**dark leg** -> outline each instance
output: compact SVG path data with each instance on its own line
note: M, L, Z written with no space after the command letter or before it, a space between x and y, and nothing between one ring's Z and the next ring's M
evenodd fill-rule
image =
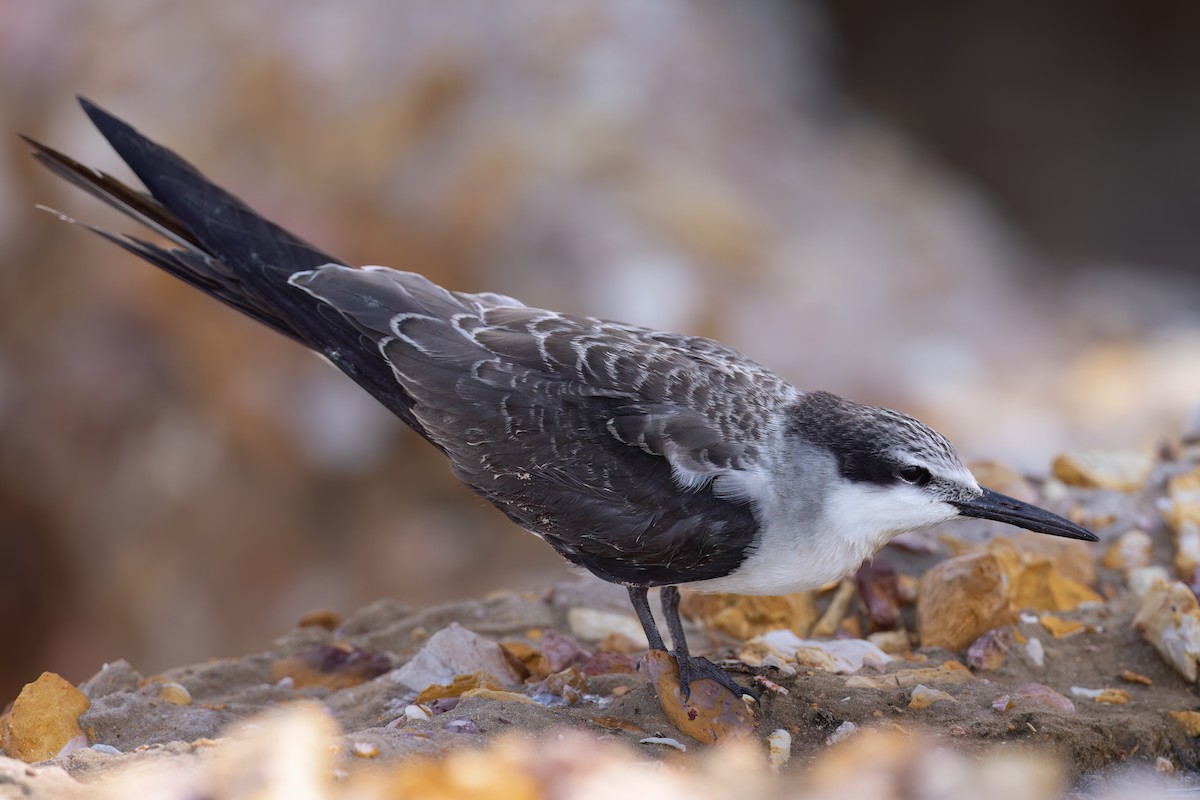
M631 602L646 635L651 650L666 651L666 646L658 630L648 602L648 587L629 586L628 591Z
M757 693L753 690L739 685L722 669L705 658L689 654L679 612L680 594L676 586L663 586L660 598L669 633L675 648L674 653L679 669L681 694L685 701L689 698L691 681L704 678L713 680L732 691L736 695L748 695L757 701Z

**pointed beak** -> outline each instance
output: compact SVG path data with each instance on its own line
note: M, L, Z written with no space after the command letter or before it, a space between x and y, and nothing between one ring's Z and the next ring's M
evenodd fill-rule
M1038 507L985 488L981 496L963 501L950 501L963 516L999 521L1035 532L1092 542L1098 541L1098 537L1079 525Z

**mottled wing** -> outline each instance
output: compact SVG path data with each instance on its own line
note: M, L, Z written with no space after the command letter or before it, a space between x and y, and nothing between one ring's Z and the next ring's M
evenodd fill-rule
M416 275L378 268L359 270L329 266L294 276L293 283L341 312L367 336L375 336L425 431L449 456L457 476L520 524L544 537L565 555L609 580L646 584L664 583L683 570L697 580L726 574L738 565L758 526L739 477L753 474L757 452L767 431L759 429L762 410L793 390L768 372L714 342L527 308L506 297L451 293ZM728 397L739 398L739 408L728 408Z

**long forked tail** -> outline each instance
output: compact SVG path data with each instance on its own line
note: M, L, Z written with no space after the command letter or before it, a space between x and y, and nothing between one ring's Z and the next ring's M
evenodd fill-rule
M359 332L340 314L287 282L294 273L341 262L261 216L207 178L188 162L82 97L79 102L95 126L148 189L148 193L132 189L111 176L86 166L28 137L21 137L34 148L34 157L54 173L176 244L167 247L134 236L119 235L88 225L84 227L280 333L325 355L347 374L420 433L426 433L411 412L412 400L396 382L373 342L361 340Z

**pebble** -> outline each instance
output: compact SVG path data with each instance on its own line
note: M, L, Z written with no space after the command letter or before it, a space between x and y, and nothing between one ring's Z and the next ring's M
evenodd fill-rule
M1190 682L1196 682L1200 669L1200 604L1195 595L1184 583L1178 581L1173 583L1157 582L1147 589L1132 624L1174 669Z
M674 738L662 737L647 737L639 740L640 744L653 744L671 747L685 753L688 747Z
M789 761L791 755L792 739L790 732L781 728L775 730L767 737L768 751L768 762L772 772L779 772L784 765Z

